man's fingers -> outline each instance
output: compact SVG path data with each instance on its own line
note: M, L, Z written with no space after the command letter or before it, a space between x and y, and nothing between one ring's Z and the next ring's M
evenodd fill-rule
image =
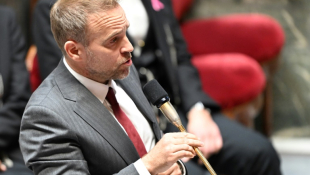
M181 175L181 171L179 165L176 163L174 163L169 169L164 172L160 173L156 174L158 175Z
M192 158L196 156L196 154L192 152L188 151L180 150L182 151L179 151L175 153L174 152L174 157L178 160L185 157Z
M174 145L172 149L173 153L175 153L181 151L187 151L193 153L191 154L195 154L194 148L193 147L186 144L182 144L180 145Z
M181 144L185 144L195 147L202 147L204 146L204 142L203 142L199 140L190 139L184 138L178 138L174 140L174 144L176 145Z
M164 172L163 172L156 175L169 175L173 172L174 168L173 170L173 164L169 169Z
M196 154L193 147L201 147L205 144L194 135L189 133L167 133L169 134L165 134L162 138L149 153L142 158L142 160L145 165L149 171L155 174L161 172L168 170L168 168L178 160L185 157L192 158L196 155Z
M198 138L194 135L190 133L182 132L179 132L175 133L169 133L173 135L173 137L177 139L178 138L182 138L193 139L198 140Z
M184 163L188 162L191 158L187 157L185 157L181 159Z
M176 144L186 144L197 147L200 147L204 145L204 143L198 139L195 135L189 133L185 133L179 132L181 133L171 133L167 134L167 138L170 140L171 139L173 139L173 143Z
M175 165L174 163L172 167L173 169L173 170L171 174L169 175L182 175L182 173L180 167L176 162Z

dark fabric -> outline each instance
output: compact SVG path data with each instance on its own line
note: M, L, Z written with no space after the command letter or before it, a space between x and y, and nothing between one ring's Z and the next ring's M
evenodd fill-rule
M50 24L50 10L52 6L56 1L57 0L39 0L36 5L33 15L33 23L32 30L34 42L37 48L38 61L39 65L40 76L43 81L54 69L55 69L62 57L62 54L55 40L51 31Z
M33 175L32 171L28 169L25 165L20 149L13 149L12 151L8 152L8 158L13 161L13 167L6 169L8 170L4 172L0 172L0 175Z
M275 150L269 141L264 136L259 133L249 129L245 127L236 121L232 121L223 115L219 113L213 115L215 123L219 126L224 141L224 145L220 152L209 159L210 163L212 164L219 174L221 173L225 174L252 175L280 175L280 161L278 156Z
M145 148L144 144L139 134L130 120L127 116L121 109L116 99L113 89L110 87L107 94L106 98L109 103L110 103L114 114L119 123L123 126L128 136L134 145L140 157L143 157L147 152Z
M29 15L31 12L31 1L34 1L32 0L21 0L23 1L17 0L0 0L0 5L3 6L9 7L14 11L19 28L20 27L22 35L25 39L26 46L28 49L31 44L32 44L30 30L31 27L30 26L31 21L29 17Z
M6 171L5 174L13 173L20 174L24 172L30 174L25 166L20 153L18 154L19 150L18 139L21 117L30 95L30 90L28 73L26 69L25 62L26 51L25 42L16 21L15 15L12 9L0 6L0 72L3 82L1 82L4 88L4 92L3 96L0 100L3 104L0 103L0 153L5 155L13 161L14 166Z
M191 55L188 53L186 44L183 38L178 22L175 18L173 12L170 0L161 0L165 7L159 11L155 11L152 6L151 1L147 0L142 0L148 14L150 21L150 26L152 26L152 41L147 43L156 44L156 48L152 50L158 51L156 56L157 56L160 62L160 66L154 67L152 67L162 74L156 77L162 85L162 86L168 90L169 95L173 101L173 103L179 105L186 113L196 102L200 101L207 107L214 111L218 111L220 109L219 105L206 94L203 92L197 70L193 66L190 61ZM134 57L132 61L136 61ZM156 66L156 64L152 65Z
M242 175L281 175L280 169L280 161L278 156L276 152L270 142L262 135L256 132L245 127L239 123L227 118L227 117L220 113L214 113L213 118L215 122L219 127L222 136L224 141L223 147L220 152L208 158L209 162L214 169L217 174ZM204 165L199 166L197 162L199 157L195 157L195 158L185 164L187 168L190 175L204 175L208 172ZM178 132L178 129L169 122L167 132ZM187 123L187 120L181 120L186 127ZM182 112L178 111L179 115L184 115Z

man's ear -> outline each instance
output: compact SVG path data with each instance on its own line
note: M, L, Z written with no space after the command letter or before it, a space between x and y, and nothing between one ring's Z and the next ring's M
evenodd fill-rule
M68 41L64 44L64 48L67 54L72 60L77 61L81 61L82 59L81 57L84 50L84 46L82 44L75 41L70 40Z

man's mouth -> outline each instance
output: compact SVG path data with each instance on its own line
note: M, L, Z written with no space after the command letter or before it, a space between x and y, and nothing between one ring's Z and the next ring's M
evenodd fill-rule
M129 59L125 62L124 63L125 65L129 65L129 67L132 63L132 61L133 60Z

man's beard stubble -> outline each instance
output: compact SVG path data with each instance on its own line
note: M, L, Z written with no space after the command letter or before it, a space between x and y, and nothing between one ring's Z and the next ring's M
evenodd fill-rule
M87 48L86 47L87 65L86 69L88 73L89 73L93 80L103 83L104 83L108 80L112 80L110 79L116 80L120 80L125 78L129 75L130 71L130 67L127 68L129 69L124 71L116 69L113 73L102 70L98 71L99 67L98 69L96 69L98 65L102 65L103 63L97 60L99 60L99 59L95 57L93 53ZM131 58L131 54L132 53L128 52L125 57L128 58L128 57ZM104 66L103 70L105 68ZM109 75L110 74L112 75Z

